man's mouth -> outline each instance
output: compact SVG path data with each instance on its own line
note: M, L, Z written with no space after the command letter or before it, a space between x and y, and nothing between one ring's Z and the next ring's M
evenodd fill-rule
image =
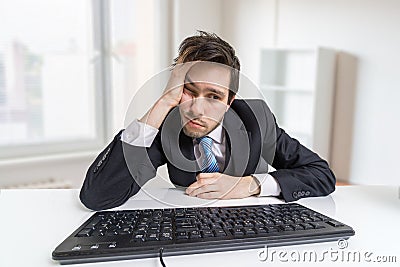
M203 124L195 120L186 118L188 120L187 124L192 127L198 128L205 127Z

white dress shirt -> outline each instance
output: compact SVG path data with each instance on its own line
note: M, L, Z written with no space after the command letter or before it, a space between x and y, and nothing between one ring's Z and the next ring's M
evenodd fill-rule
M122 132L121 139L122 141L131 145L146 147L150 147L155 138L158 133L158 129L144 123L140 122L136 119ZM213 140L212 150L216 158L220 170L224 170L225 158L225 132L224 132L221 124L206 136L211 137ZM274 177L267 173L251 175L256 178L260 185L260 194L257 196L278 196L281 191L280 187ZM194 149L194 153L199 166L201 166L202 160L198 142L193 138Z

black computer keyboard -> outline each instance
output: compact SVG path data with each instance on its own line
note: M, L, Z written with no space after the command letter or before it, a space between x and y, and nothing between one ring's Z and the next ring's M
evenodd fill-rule
M59 246L53 253L53 259L59 260L63 263L70 263L90 261L101 261L107 258L112 259L139 258L156 256L161 247L164 251L164 255L175 255L260 247L267 245L285 245L336 240L354 235L352 228L340 222L298 204L277 204L273 205L242 206L234 207L204 207L188 208L131 210L97 212L90 218Z

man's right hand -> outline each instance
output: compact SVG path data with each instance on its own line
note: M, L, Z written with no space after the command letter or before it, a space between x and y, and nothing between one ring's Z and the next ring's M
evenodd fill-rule
M169 111L180 103L183 92L184 83L186 74L191 67L196 63L194 62L190 62L186 63L175 65L172 71L168 82L163 94L157 101L150 109L139 121L145 123L154 127L159 128Z

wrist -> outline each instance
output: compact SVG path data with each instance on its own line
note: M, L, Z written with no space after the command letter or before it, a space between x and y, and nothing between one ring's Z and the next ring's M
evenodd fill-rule
M245 178L247 179L248 187L248 191L251 197L252 196L256 196L260 194L261 190L261 186L256 178L252 176L246 176Z
M156 106L165 110L169 110L168 111L173 108L179 104L180 103L175 100L172 100L165 97L160 97L162 98L158 99L154 106Z
M139 121L152 126L158 129L164 120L169 111L171 110L172 106L165 102L160 99L152 106L152 107Z

